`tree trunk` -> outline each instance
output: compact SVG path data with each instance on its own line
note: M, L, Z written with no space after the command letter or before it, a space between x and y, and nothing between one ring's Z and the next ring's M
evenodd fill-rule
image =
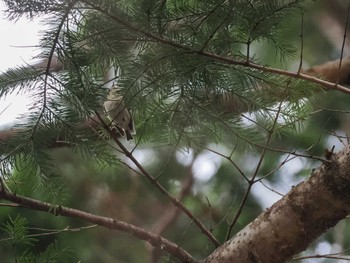
M327 162L323 163L318 169L313 170L312 174L307 180L292 188L290 192L274 205L239 232L231 239L225 243L205 259L201 263L227 262L252 263L279 263L284 262L289 259L294 255L306 249L311 242L348 215L350 208L350 146L347 146L340 152L336 154L329 153Z

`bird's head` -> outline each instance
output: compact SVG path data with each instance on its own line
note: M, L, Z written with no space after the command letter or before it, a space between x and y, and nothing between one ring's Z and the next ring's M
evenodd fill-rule
M120 89L117 87L115 86L111 88L110 87L109 92L108 99L113 99L113 100L122 98L122 95L120 93Z

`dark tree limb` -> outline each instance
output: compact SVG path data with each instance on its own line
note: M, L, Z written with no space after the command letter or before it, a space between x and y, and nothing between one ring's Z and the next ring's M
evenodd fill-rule
M254 262L269 263L278 263L286 261L296 254L306 249L312 241L331 228L348 215L350 211L350 146L346 146L341 152L328 156L329 160L313 171L309 179L292 188L288 194L239 232L231 239L222 245L201 263L226 263L231 262L250 263Z
M197 261L182 248L174 243L158 235L154 234L134 225L115 219L96 215L79 210L44 202L11 193L6 191L2 188L0 192L0 199L6 200L14 203L26 208L33 210L46 212L58 216L62 216L81 219L85 222L88 222L114 230L118 230L129 234L138 238L138 239L146 241L153 246L158 247L166 251L183 262L193 263Z

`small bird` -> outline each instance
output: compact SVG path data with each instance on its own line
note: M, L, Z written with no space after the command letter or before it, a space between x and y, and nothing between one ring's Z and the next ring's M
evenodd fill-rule
M134 124L132 116L130 112L126 107L123 100L123 96L119 94L119 90L117 86L113 86L110 90L109 94L106 101L104 103L104 108L106 113L112 124L117 130L122 137L126 135L127 141L131 140L136 133L135 131Z

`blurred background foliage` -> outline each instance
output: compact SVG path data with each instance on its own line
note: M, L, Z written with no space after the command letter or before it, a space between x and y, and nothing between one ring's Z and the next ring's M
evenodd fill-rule
M28 164L18 162L8 183L9 189L15 189L16 193L78 209L99 215L116 218L153 231L173 206L147 179L129 168L134 165L119 152L114 151L123 165L110 167L99 162L89 155L80 156L72 148L51 148L46 151L54 168L52 177L40 182L44 185L51 184L55 187L33 187L39 182L33 179L35 172ZM184 190L183 203L210 228L220 242L225 241L228 227L238 208L248 185L235 164L248 177L252 176L261 155L262 148L249 148L223 135L218 144L205 144L202 148L180 147L165 144L145 143L137 147L134 154L144 167L174 196L179 196ZM84 223L74 219L3 205L0 210L0 250L1 258L11 262L38 262L151 262L153 256L157 262L178 262L162 250L153 251L147 244L127 234ZM348 107L350 98L343 94L331 91L318 93L309 101L311 109L309 116L293 131L284 132L272 138L269 148L286 149L292 152L296 151L304 155L323 157L325 148L339 150L347 140L349 125ZM294 185L308 176L313 168L320 166L320 161L277 151L267 151L256 178L263 178L260 183L255 184L239 218L233 229L233 235L278 199L279 193L284 194ZM305 1L303 15L303 68L339 58L347 11L347 1ZM274 67L295 70L299 67L301 44L301 12L296 12L284 22L281 32L284 40L296 48L295 54L287 57L278 57L274 46L264 41L252 47L257 61ZM172 222L161 234L181 246L196 258L203 258L215 248L184 213L179 212ZM304 254L337 252L346 249L350 244L349 225L345 220L313 243ZM330 37L328 31L333 29L336 24L342 34ZM55 198L47 200L47 192L56 189ZM344 56L349 55L350 51L345 44ZM317 262L335 262L319 258ZM12 240L14 233L18 233L18 240Z

